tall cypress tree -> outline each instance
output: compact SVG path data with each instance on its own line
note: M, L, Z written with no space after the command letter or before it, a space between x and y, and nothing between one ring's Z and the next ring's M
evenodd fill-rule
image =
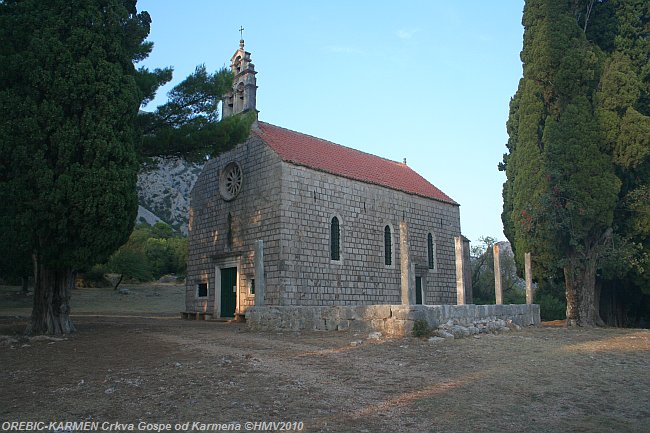
M610 0L596 3L593 10L593 18L587 30L587 38L600 48L603 58L603 70L597 90L595 101L596 113L605 138L605 148L611 158L622 185L614 216L613 228L615 235L612 245L615 254L604 265L601 278L603 298L601 312L608 325L638 325L641 320L650 321L650 3L643 0Z
M28 255L32 258L35 270L35 288L31 327L31 333L61 334L75 331L69 316L69 300L76 270L104 260L126 240L133 227L137 210L136 179L138 164L135 145L138 136L135 121L143 94L137 82L133 61L145 57L149 49L143 42L148 34L150 21L148 14L136 12L136 0L3 0L0 6L0 102L0 254L23 258Z
M504 186L504 207L503 218L506 235L512 243L520 262L524 252L532 251L537 267L549 274L556 274L560 269L564 275L569 323L584 325L600 324L596 288L596 273L607 244L612 236L612 225L621 183L616 175L594 107L596 90L602 67L600 52L585 37L585 18L580 13L583 2L568 2L564 0L528 0L524 9L523 77L511 102L508 130L510 138L502 167L506 172L507 180Z

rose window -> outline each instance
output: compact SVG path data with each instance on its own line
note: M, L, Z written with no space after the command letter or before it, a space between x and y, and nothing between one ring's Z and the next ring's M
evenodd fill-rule
M220 179L220 192L224 200L233 200L239 193L241 191L243 176L241 168L239 164L235 162L230 162L223 170Z

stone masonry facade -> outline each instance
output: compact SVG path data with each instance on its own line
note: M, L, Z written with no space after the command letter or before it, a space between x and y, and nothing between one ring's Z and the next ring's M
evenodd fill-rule
M256 301L253 292L255 241L263 240L264 250L265 305L288 306L345 306L401 303L400 280L402 273L400 257L400 223L407 222L410 259L421 284L424 304L456 304L454 237L460 236L459 206L378 185L351 179L285 161L254 132L249 140L206 164L191 194L188 272L186 291L186 312L204 313L218 317L220 292L219 269L237 267L236 298L236 314L241 314ZM241 189L236 197L226 201L220 193L223 171L235 161L241 168ZM340 260L332 260L330 254L331 221L335 216L340 224ZM385 226L390 227L391 265L385 265ZM428 234L433 238L433 269L430 268Z
M400 303L400 221L408 222L411 260L416 264L416 275L422 279L424 304L455 303L455 283L454 236L460 236L459 207L383 187L352 180L294 165L283 163L282 188L280 206L283 233L280 248L279 264L281 269L280 291L271 294L271 286L267 289L269 305L359 305ZM341 257L339 262L330 260L330 221L334 216L340 221ZM392 238L391 265L385 265L384 228L389 226ZM427 238L430 232L434 240L434 268L429 270Z
M220 283L217 278L217 267L233 266L237 268L237 309L243 312L246 307L254 303L254 296L250 292L250 286L254 273L254 241L259 239L264 241L265 252L270 258L279 256L281 235L280 204L282 163L279 158L258 139L253 138L206 164L191 193L190 202L188 268L186 288L186 311L214 314ZM224 168L234 160L240 164L243 174L243 187L239 196L229 202L224 201L219 192L220 177ZM278 265L269 263L266 269L266 278L272 281L279 281ZM206 296L198 297L198 286L202 283L207 284Z

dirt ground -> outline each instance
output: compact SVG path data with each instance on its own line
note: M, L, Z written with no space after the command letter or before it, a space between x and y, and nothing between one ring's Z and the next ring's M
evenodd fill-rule
M270 333L249 332L242 323L182 321L175 316L118 315L104 304L104 314L75 316L78 333L65 339L20 339L27 319L5 315L0 321L0 427L10 421L95 421L106 430L110 423L132 424L137 429L139 422L169 423L173 432L176 424L190 423L189 431L200 431L220 423L237 423L242 431L278 431L283 424L263 428L245 422L302 422L303 432L629 432L650 433L650 330L538 328L435 343L413 338L372 340L367 335L348 332Z

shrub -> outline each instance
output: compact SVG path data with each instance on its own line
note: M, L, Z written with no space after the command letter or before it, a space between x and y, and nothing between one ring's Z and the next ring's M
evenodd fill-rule
M80 275L83 287L106 287L110 285L109 281L106 279L105 274L109 272L106 266L101 264L98 264L89 269L88 271L84 272Z
M144 244L144 252L151 268L154 278L158 278L162 275L174 273L173 264L174 259L168 247L168 239L152 237L146 240Z
M112 272L124 275L125 277L142 281L150 281L153 277L150 263L147 260L146 256L138 251L127 248L122 247L109 258L108 267Z
M426 338L432 336L432 331L428 324L426 320L415 320L412 332L412 336L418 338Z
M137 225L126 243L112 255L107 264L107 271L123 274L126 278L144 281L149 281L168 274L184 275L186 271L187 252L188 244L187 239L174 232L170 226L162 222L157 222L153 227L146 224Z
M176 275L185 275L186 273L188 253L188 239L185 237L176 237L169 239L167 244L171 255L172 255L173 259L172 267L173 271Z
M149 228L148 229L150 236L155 238L166 239L173 238L174 234L173 228L169 225L161 221L159 221Z
M552 294L543 292L535 293L535 303L540 304L540 313L541 319L545 321L558 320L562 320L566 318L566 301L558 298Z
M541 319L545 321L558 320L562 320L566 318L566 302L563 275L556 278L550 278L539 281L539 285L534 294L534 303L540 304L540 313Z
M516 287L513 287L508 290L504 290L503 297L503 304L526 304L526 297L525 290L522 290Z

